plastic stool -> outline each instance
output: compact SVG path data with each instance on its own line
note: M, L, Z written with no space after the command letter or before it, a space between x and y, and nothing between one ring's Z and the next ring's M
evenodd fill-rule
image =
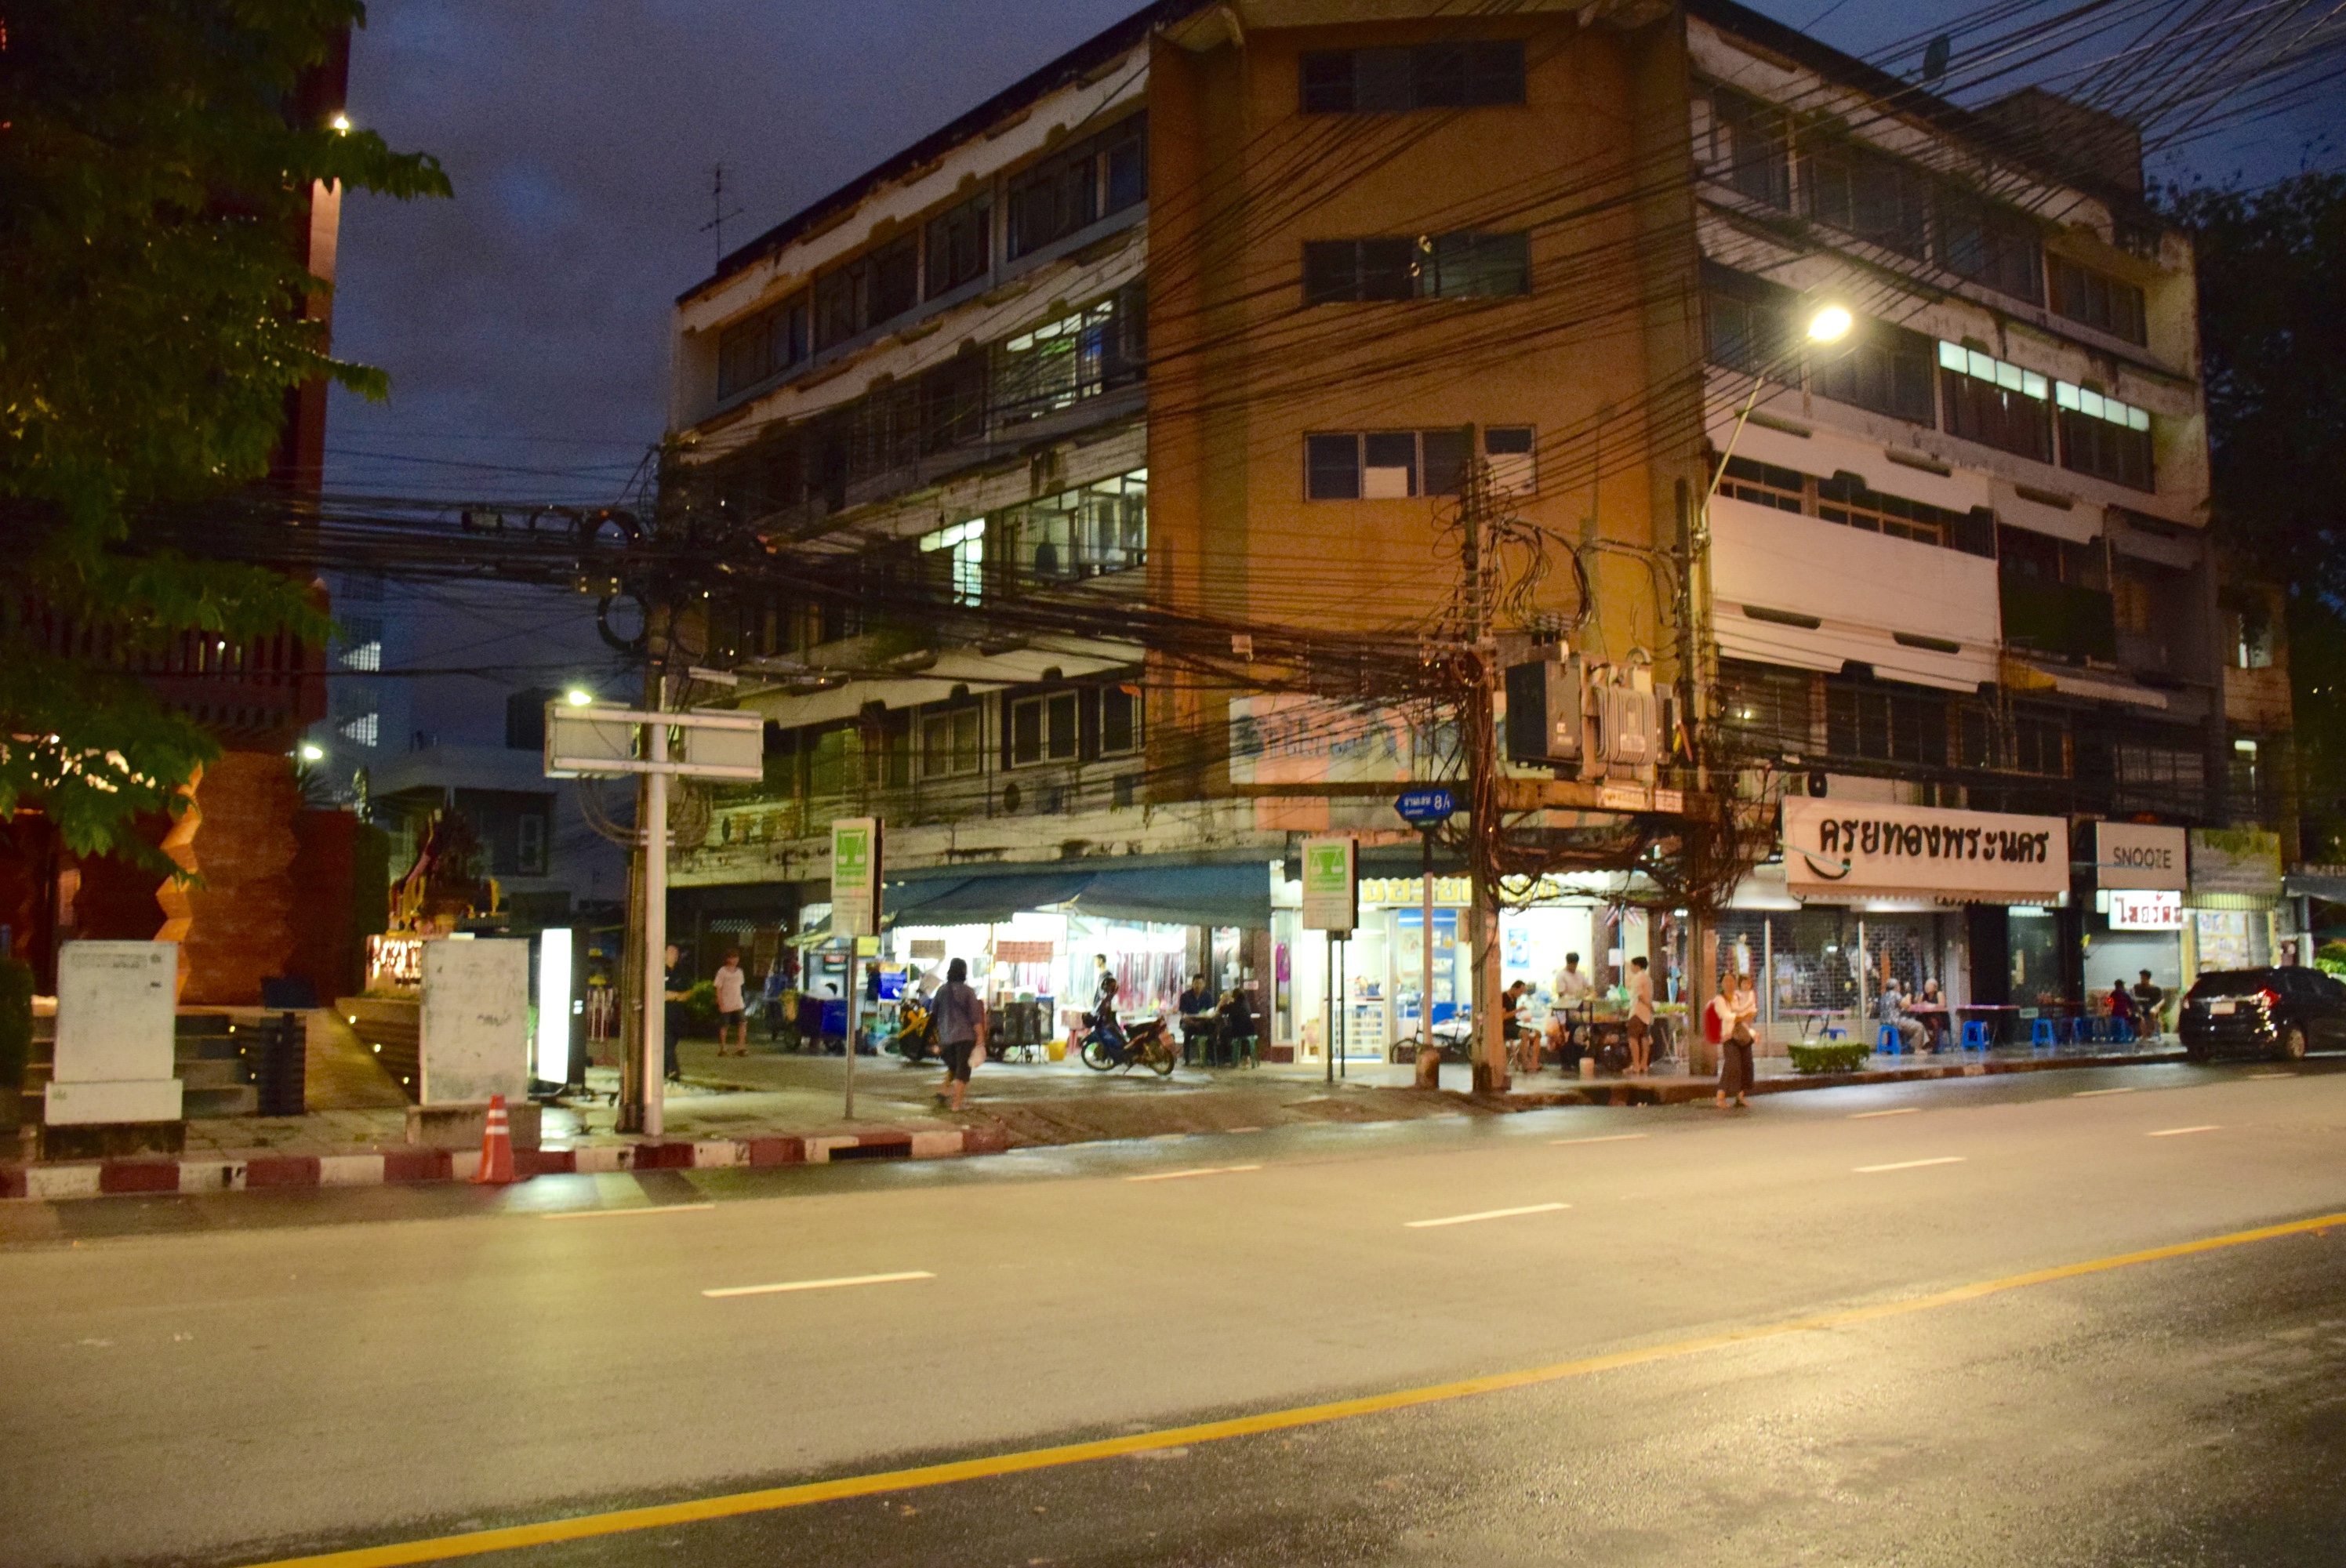
M1989 1048L1990 1042L1988 1023L1983 1020L1969 1020L1963 1023L1962 1044L1964 1049L1977 1049L1984 1051Z
M1902 1031L1893 1023L1883 1023L1878 1029L1876 1049L1880 1054L1904 1054L1904 1044Z
M2131 1020L2120 1018L2111 1020L2110 1038L2113 1044L2134 1044L2137 1037Z
M2054 1046L2056 1043L2055 1021L2040 1015L2032 1022L2032 1048Z

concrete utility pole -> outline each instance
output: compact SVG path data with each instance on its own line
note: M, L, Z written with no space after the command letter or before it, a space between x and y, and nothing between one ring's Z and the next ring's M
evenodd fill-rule
M1509 1084L1501 999L1502 991L1496 877L1493 861L1499 825L1497 800L1497 740L1494 709L1496 648L1484 538L1488 502L1488 471L1481 462L1469 462L1462 503L1463 565L1465 578L1466 638L1470 652L1471 682L1462 716L1462 738L1467 749L1470 806L1468 845L1474 1016L1473 1086L1476 1093L1502 1093Z

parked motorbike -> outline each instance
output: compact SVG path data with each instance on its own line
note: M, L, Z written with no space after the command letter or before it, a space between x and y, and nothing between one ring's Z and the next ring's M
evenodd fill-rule
M906 1064L922 1064L938 1056L931 1012L917 999L909 996L900 1004L896 1042L899 1054Z
M1079 1055L1085 1065L1099 1073L1145 1064L1162 1076L1169 1076L1178 1064L1180 1051L1168 1036L1162 1018L1137 1023L1119 1036L1104 1020L1091 1023L1080 1044Z

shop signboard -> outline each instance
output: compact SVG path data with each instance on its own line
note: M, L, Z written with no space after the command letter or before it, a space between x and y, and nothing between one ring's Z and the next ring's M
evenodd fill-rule
M831 932L840 936L876 937L880 930L882 857L880 823L876 818L837 819L832 822Z
M1404 791L1396 799L1394 809L1402 819L1413 826L1426 828L1443 821L1456 811L1456 802L1452 791L1445 788L1429 787Z
M1782 845L1788 889L1797 897L1831 901L1867 899L1924 899L1944 903L2053 904L2068 890L2070 856L2066 819L1789 796L1782 803Z
M2185 829L2135 823L2104 821L2094 824L2097 887L2104 890L2167 890L2180 892L2188 887L2188 836ZM2177 926L2143 929L2180 929Z
M1056 943L1049 941L1037 941L1000 939L994 942L994 956L996 962L1005 964L1050 964L1056 959Z
M1229 712L1229 769L1234 786L1349 783L1409 783L1419 775L1415 729L1406 714L1386 709L1363 709L1327 699L1295 694L1269 694L1232 698Z
M2108 891L2107 924L2111 931L2179 932L2184 926L2183 893L2180 890L2155 889L2115 889Z
M1357 842L1350 838L1307 839L1302 848L1301 923L1304 929L1323 931L1333 935L1350 935L1357 922Z
M2195 894L2219 894L2274 898L2283 891L2278 833L2258 829L2190 830L2189 834L2189 891Z

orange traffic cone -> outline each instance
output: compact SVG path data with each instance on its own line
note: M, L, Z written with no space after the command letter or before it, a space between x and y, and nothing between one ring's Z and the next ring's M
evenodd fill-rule
M486 1121L479 1168L473 1179L475 1184L509 1185L516 1180L506 1105L503 1095L492 1095Z

